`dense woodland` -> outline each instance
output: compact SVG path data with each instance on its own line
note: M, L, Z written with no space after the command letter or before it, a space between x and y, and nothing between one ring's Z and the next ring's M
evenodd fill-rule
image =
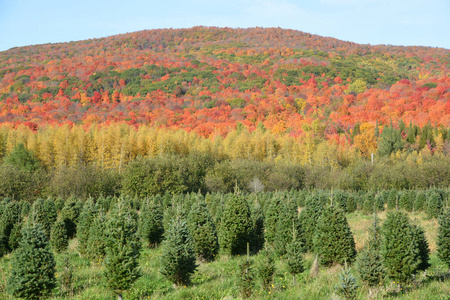
M360 45L291 30L268 28L238 29L198 27L187 29L150 30L92 40L14 48L0 53L0 199L0 297L38 299L45 297L85 299L110 299L115 296L133 299L193 299L235 297L293 299L298 297L358 299L396 297L429 299L448 295L450 239L449 191L450 181L450 50L440 48Z

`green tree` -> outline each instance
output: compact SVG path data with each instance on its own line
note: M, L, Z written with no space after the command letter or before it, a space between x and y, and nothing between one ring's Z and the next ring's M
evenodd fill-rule
M66 250L68 246L68 240L67 231L65 225L65 223L61 220L57 220L52 227L50 239L50 243L53 249L56 253L60 253Z
M164 232L163 220L164 216L163 210L161 205L159 201L144 202L141 208L141 212L139 218L139 232L141 237L146 244L151 247L156 247L162 241Z
M336 288L338 294L345 298L350 300L358 298L357 297L357 291L359 287L356 282L356 279L351 272L351 271L350 267L349 269L346 262L344 267L339 275L339 283Z
M56 286L55 271L55 262L53 254L50 249L46 235L40 224L36 224L32 226L24 228L22 237L19 248L14 252L11 263L11 272L8 279L7 288L10 294L15 297L29 299L40 299L51 294L52 289Z
M400 132L392 127L389 127L385 126L381 134L380 138L378 142L378 154L382 156L388 156L392 153L403 149L403 142L402 137Z
M271 250L265 249L260 252L260 254L259 258L256 262L256 271L263 283L263 286L265 290L269 290L271 284L273 280L273 278L275 271L275 264L274 255Z
M190 282L190 278L197 268L196 259L194 248L194 243L188 229L186 222L181 217L177 216L169 227L166 233L166 239L162 244L161 269L161 273L167 277L171 281L177 285L185 285Z
M344 213L342 210L334 206L330 206L324 210L322 216L319 218L316 231L314 238L314 247L315 253L319 255L321 263L326 266L329 266L335 263L344 264L345 260L350 263L354 261L356 256L356 251L354 239Z
M217 233L215 224L209 211L207 204L203 200L193 204L188 216L188 227L193 239L195 252L201 260L212 261L214 260L219 251L219 246Z
M223 241L221 245L225 252L227 252L233 255L245 253L247 243L250 243L252 236L252 231L253 227L250 208L245 198L240 195L232 195L227 201L221 222L221 227L220 229Z
M304 271L304 267L302 254L304 251L304 241L297 239L295 227L295 224L293 223L292 233L293 237L292 241L286 246L286 252L287 252L285 257L287 262L289 273L293 275L293 285L295 285L296 279L296 275L301 273Z
M104 276L108 287L118 295L118 300L122 299L122 293L130 288L132 285L141 275L139 267L139 260L141 245L137 232L138 228L136 220L135 212L130 210L126 206L122 207L118 206L109 216L107 222L105 235L106 243L106 252Z
M419 270L423 270L423 271L427 269L431 266L429 262L429 257L430 251L427 240L426 239L424 229L417 225L412 225L415 241L417 242L418 248L418 252L419 264L417 268Z
M33 204L32 209L32 218L33 222L40 223L43 229L46 234L47 238L50 238L51 229L53 225L57 219L57 214L54 201L50 198L46 200L41 199L37 199Z
M87 249L89 238L90 230L95 219L99 213L96 205L92 199L88 199L82 208L77 226L77 235L78 241L77 248L81 255L85 256L87 253Z
M40 167L40 162L32 152L25 148L25 147L22 143L18 143L14 148L8 155L4 157L4 162L17 168L24 171L33 172L37 171Z
M438 256L447 266L450 270L450 209L447 208L445 212L439 217L439 223L437 243L437 250Z
M420 263L419 258L419 247L414 235L414 231L405 213L400 211L395 211L391 212L388 212L387 218L384 223L382 228L383 234L383 240L382 253L387 274L391 278L396 281L404 283L410 280L412 275L415 274Z
M301 211L300 215L300 219L301 225L303 231L305 242L305 246L307 250L312 250L314 246L314 237L319 219L322 213L324 206L326 202L324 201L316 195L311 195L306 201L305 208Z

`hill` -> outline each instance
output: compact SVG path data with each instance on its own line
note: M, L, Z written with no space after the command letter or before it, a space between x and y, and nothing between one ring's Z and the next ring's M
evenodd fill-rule
M357 123L386 124L401 121L422 127L429 122L434 126L450 127L450 50L441 48L360 45L292 30L273 28L256 28L242 29L195 27L188 29L172 29L150 30L84 41L14 48L0 53L0 122L16 125L24 123L33 128L49 124L91 124L123 122L133 125L148 124L159 127L180 128L207 136L217 131L224 135L241 123L251 131L261 124L275 133L288 133L292 136L304 136L306 126L314 121L324 129L327 138L349 132Z

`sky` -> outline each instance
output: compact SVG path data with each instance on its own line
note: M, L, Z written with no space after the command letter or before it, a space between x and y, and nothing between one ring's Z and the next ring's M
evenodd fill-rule
M258 27L282 27L358 43L374 45L378 44L430 46L450 49L450 0L220 0L146 0L71 0L67 1L55 0L0 0L0 52L14 47L38 44L65 42L104 37L124 33L148 29L171 28L187 28L200 25L239 28Z

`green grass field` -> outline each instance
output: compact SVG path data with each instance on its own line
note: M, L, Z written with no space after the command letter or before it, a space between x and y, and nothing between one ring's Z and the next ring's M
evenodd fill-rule
M224 255L220 255L217 260L211 263L202 263L193 277L192 282L189 286L176 287L159 272L160 249L149 249L144 247L140 259L142 276L129 291L123 294L124 299L242 299L237 285L239 265L245 260L246 256L233 257ZM414 282L400 290L397 284L388 280L384 282L376 289L370 290L362 285L359 289L358 299L450 299L450 274L445 265L436 257L436 237L438 225L436 219L428 219L424 213L409 213L410 219L420 225L425 229L431 252L431 266L427 271L417 274ZM298 276L294 287L292 277L287 271L287 265L280 256L276 261L276 269L273 282L268 291L264 289L261 281L255 278L252 299L340 299L335 293L335 287L338 283L338 275L341 270L341 266L334 266L330 268L320 268L318 274L314 277L309 277L310 270L314 257L312 252L304 255L305 272ZM101 260L94 262L80 256L76 250L77 239L72 239L69 245L69 253L73 271L73 284L71 289L63 290L60 286L54 290L52 299L84 299L88 300L116 299L115 295L106 288L102 279L103 262ZM361 249L367 236L367 230L371 225L372 217L358 212L346 215L355 238L357 250ZM3 257L0 261L0 299L13 299L6 291L6 285L11 267L10 263L11 254ZM58 280L61 276L63 268L63 255L56 255ZM379 217L383 222L387 213L380 213ZM352 266L352 273L357 277L356 269ZM257 254L250 259L258 259Z

